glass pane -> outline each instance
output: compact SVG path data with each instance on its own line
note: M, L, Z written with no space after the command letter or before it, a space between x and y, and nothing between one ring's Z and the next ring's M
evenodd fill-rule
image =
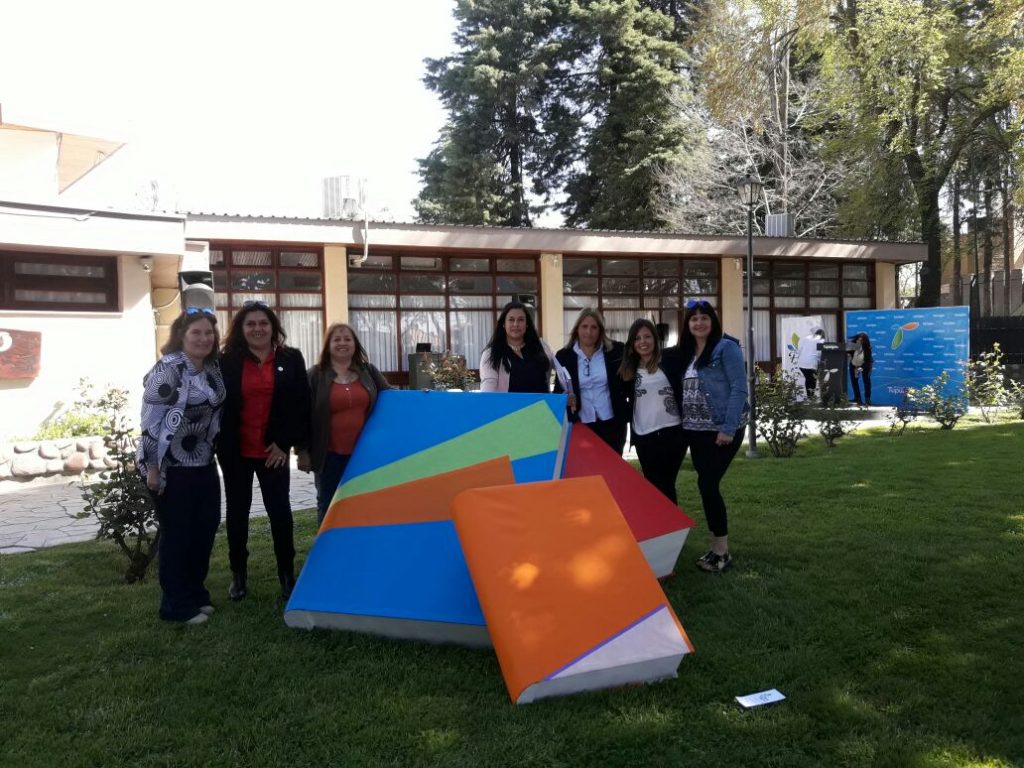
M754 362L768 362L772 357L772 351L770 347L770 334L771 312L766 310L755 310L753 319L754 331ZM744 349L745 356L750 357L750 350ZM741 346L746 346L745 333Z
M231 289L234 291L260 291L273 290L275 285L274 272L233 272L231 276Z
M379 293L394 293L396 289L396 279L394 274L388 273L368 273L349 271L348 276L348 292Z
M429 308L436 309L445 307L445 300L444 296L417 295L403 295L400 299L399 306L403 308L420 309L425 309Z
M319 267L319 254L315 252L282 251L279 258L281 267L302 267L315 268Z
M431 311L416 311L406 310L401 313L402 347L403 355L400 361L401 369L408 370L406 355L415 352L418 344L430 343L433 351L442 352L446 350L447 341L445 312Z
M280 290L298 290L321 291L323 287L322 282L322 276L317 272L278 272Z
M223 265L224 263L224 251L217 249L211 249L209 253L210 266Z
M78 304L105 304L108 300L106 294L101 292L66 291L53 291L22 289L15 289L15 300L30 302L44 302Z
M686 277L693 277L714 278L718 278L718 263L714 261L683 260L683 269ZM757 270L757 266L755 264L755 274Z
M354 269L391 269L393 265L393 258L390 256L381 256L370 253L366 261ZM352 256L361 257L363 253L353 250L349 250L347 255Z
M645 295L643 299L643 306L649 308L678 308L680 305L680 296L667 296Z
M449 277L449 291L452 293L491 293L493 289L493 284L491 276L461 275Z
M868 271L868 266L866 265L845 264L843 267L843 276L847 279L852 279L867 280L869 276Z
M366 308L371 309L394 308L397 306L397 298L393 295L381 295L351 294L349 297L349 304L350 308Z
M463 272L467 271L472 272L489 272L489 260L486 258L453 258L449 258L449 272Z
M232 264L238 266L272 266L271 252L268 250L236 250L232 252Z
M813 308L821 308L838 307L840 302L838 297L831 296L829 297L814 297L812 296L809 302L809 306Z
M870 292L869 289L869 283L865 281L847 280L843 279L843 294L846 296L868 296Z
M586 275L597 275L597 259L593 258L565 258L563 261L563 276Z
M106 273L105 267L96 265L89 266L83 265L15 261L14 270L16 274L63 277L103 278Z
M281 293L279 299L279 305L284 308L287 307L318 308L322 307L322 295L315 293L300 293L296 294L286 293Z
M610 276L617 275L622 275L631 276L639 274L640 262L638 259L608 259L606 258L601 260L601 266L602 274Z
M588 307L596 308L597 300L597 296L579 295L567 295L563 297L563 307L567 310L572 309L574 316L578 313L578 310Z
M445 277L442 275L428 275L402 274L400 277L400 287L403 292L438 293L444 293L445 289Z
M839 266L834 264L812 264L809 265L809 275L811 278L826 279L838 279L839 275Z
M404 270L429 271L440 271L443 265L441 257L402 256L400 259L400 268Z
M640 294L640 281L636 278L602 278L601 287L603 293L629 293Z
M216 292L214 296L215 302L215 307L224 307L228 306L228 294L224 292Z
M872 304L872 300L866 297L864 298L843 298L843 306L849 308L871 308Z
M213 270L212 272L213 282L215 290L219 290L222 291L227 289L227 276L225 271L221 270Z
M788 296L776 295L775 300L775 306L780 308L784 307L786 308L803 307L805 303L803 296Z
M397 338L396 313L392 311L376 311L361 310L350 312L350 323L355 329L360 341L367 353L369 361L383 371L397 372L399 368L397 349Z
M644 294L654 294L661 295L678 293L679 289L679 281L675 278L660 278L656 279L643 279L643 290Z
M755 294L753 304L755 308L760 307L765 307L765 308L770 306L770 298L766 296L759 296Z
M279 317L283 328L286 334L288 344L299 349L302 353L307 365L311 365L318 359L322 342L323 326L322 312L317 309L312 311L294 310L280 310Z
M718 280L709 278L693 278L687 277L682 282L681 290L687 294L713 294L718 292ZM757 287L755 282L755 292Z
M717 296L703 296L694 294L694 295L686 295L681 303L684 308L687 302L694 301L705 301L717 308Z
M464 356L468 367L472 369L477 369L482 354L493 332L495 319L492 312L458 311L450 313L451 333L451 351L455 354Z
M497 258L496 263L496 272L532 273L536 271L535 264L536 262L532 259Z
M815 296L835 296L839 294L839 285L838 280L809 280L810 295Z
M755 296L759 294L766 295L770 293L770 283L769 279L759 278L756 275L757 273L755 269L755 277L753 284L754 292ZM746 286L746 281L744 281L744 286Z
M679 261L676 259L644 259L643 264L643 276L678 276L679 272Z
M640 296L609 296L602 299L602 308L607 309L636 308L640 307Z
M465 296L455 295L449 296L449 303L452 308L476 308L480 309L484 308L489 309L493 307L493 299L489 296L477 296L469 295Z
M787 279L775 279L773 282L774 292L776 296L782 295L786 296L803 295L805 292L805 281L801 280Z
M641 316L651 316L650 312L644 313L637 310L610 310L603 312L605 322L607 335L612 338L619 341L625 341L629 328L636 319Z
M231 305L234 307L241 307L248 301L259 301L264 303L274 309L276 298L274 293L234 293L231 297Z
M801 263L800 264L782 263L776 262L774 266L773 275L776 278L784 278L802 280L806 277L806 272L805 265Z
M501 293L526 293L535 294L537 291L537 281L536 277L514 277L498 276L496 279L497 287L497 291Z
M563 289L565 294L598 294L598 278L594 277L571 277L563 279Z

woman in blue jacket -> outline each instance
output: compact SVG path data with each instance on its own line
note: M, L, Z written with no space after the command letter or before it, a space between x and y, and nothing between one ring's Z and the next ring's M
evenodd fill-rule
M713 307L707 301L692 301L687 303L679 348L679 369L681 374L680 409L684 440L690 450L704 510L711 536L711 548L696 562L699 568L708 572L720 572L730 567L733 561L729 552L727 510L720 489L720 483L741 444L748 411L746 377L744 358L737 340L723 333L720 321Z

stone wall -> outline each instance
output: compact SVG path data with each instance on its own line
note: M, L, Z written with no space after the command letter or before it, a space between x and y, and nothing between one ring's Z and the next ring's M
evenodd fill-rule
M83 472L107 469L114 466L114 461L108 457L108 452L102 437L82 437L40 441L27 440L10 443L0 443L0 480L15 480L28 481L36 478L59 475L76 476Z

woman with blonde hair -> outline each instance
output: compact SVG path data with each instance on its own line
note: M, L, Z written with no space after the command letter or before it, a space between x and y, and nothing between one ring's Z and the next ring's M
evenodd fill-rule
M354 329L348 324L334 323L327 329L319 361L307 371L312 397L309 449L299 453L298 469L313 472L317 493L318 522L322 522L363 427L376 402L379 392L391 388L378 369L368 362L368 357Z
M629 420L628 392L618 372L623 360L624 345L607 337L603 316L596 310L586 307L579 314L573 326L567 345L554 356L568 374L571 390L568 394L570 419L584 423L614 450L621 454L626 440L626 426ZM556 378L555 392L565 391L562 382Z
M631 439L645 478L673 503L677 503L676 485L678 473L686 452L686 446L683 439L679 407L679 385L681 380L677 357L670 350L663 355L656 327L649 319L637 319L629 329L622 363L618 373L619 377L631 390Z

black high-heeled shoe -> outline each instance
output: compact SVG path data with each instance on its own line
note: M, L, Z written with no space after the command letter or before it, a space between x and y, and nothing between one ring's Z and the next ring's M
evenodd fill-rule
M245 598L247 594L247 576L245 571L233 572L231 585L229 588L229 598L233 601L239 601Z

